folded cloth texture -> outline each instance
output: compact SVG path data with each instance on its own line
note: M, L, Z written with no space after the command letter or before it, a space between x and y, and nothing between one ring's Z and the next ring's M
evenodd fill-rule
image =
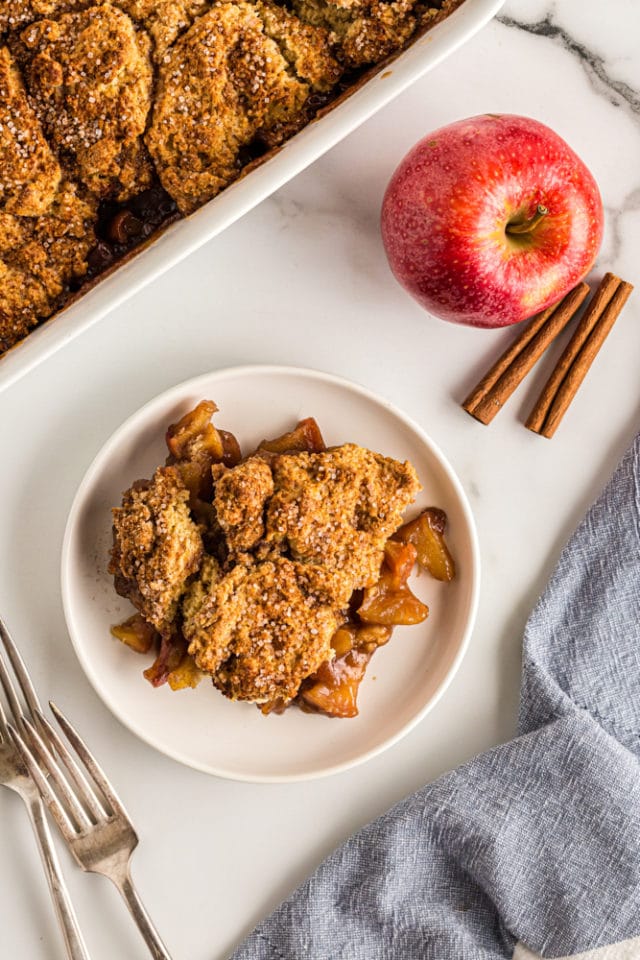
M307 882L258 927L233 955L233 960L528 960L538 957L587 960L640 960L640 436L565 548L554 575L528 621L524 641L519 737L478 757L406 799L337 849Z

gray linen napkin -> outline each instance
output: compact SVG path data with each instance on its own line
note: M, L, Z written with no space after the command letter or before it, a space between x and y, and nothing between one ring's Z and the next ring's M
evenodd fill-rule
M512 958L583 956L635 960L640 954L640 913L640 436L562 553L557 570L526 625L519 738L478 757L405 800L338 848L309 880L256 929L234 955L233 960L500 960ZM586 953L613 943L613 949Z

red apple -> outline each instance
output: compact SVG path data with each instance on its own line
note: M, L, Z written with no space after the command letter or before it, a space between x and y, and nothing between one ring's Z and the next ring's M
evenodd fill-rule
M431 313L449 321L483 327L500 327L521 321L559 300L587 274L598 252L603 233L603 205L596 182L584 163L554 131L533 119L511 115L485 115L453 123L426 136L405 156L389 183L382 206L382 236L390 266L398 281Z

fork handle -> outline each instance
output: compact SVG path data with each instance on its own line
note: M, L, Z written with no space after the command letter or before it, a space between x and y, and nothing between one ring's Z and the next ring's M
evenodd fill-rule
M65 883L55 849L52 842L43 804L39 797L34 797L26 803L28 812L37 839L46 876L58 919L61 927L69 960L90 960Z
M122 895L135 922L154 960L172 960L140 898L135 887L128 867L119 876L111 878Z

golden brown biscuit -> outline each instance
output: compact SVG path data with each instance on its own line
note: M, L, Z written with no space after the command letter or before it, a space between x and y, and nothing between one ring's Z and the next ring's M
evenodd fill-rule
M61 178L60 167L44 138L40 124L28 102L19 72L7 48L0 46L0 210L22 216L37 216L45 212L52 202Z
M262 458L254 456L229 470L217 472L220 474L215 484L213 503L218 523L225 536L227 546L231 554L252 550L264 536L264 517L265 505L273 493L274 487L271 469Z
M212 674L215 685L229 698L257 702L279 699L287 701L296 695L302 682L332 656L330 641L339 623L332 605L332 595L327 586L331 579L327 571L311 565L295 563L285 558L249 566L237 565L223 578L215 582L200 604L185 605L184 634L190 642L189 651L200 669Z
M258 6L240 0L236 3L218 2L179 39L163 58L151 126L146 136L146 141L163 185L184 213L192 212L237 177L240 170L239 153L261 129L285 136L291 132L291 123L304 122L303 108L310 91L310 84L297 78L277 43L267 33ZM327 63L334 72L336 67L327 52ZM316 65L316 85L321 74ZM274 16L273 32L279 30Z
M70 175L82 183L96 196L124 200L147 187L151 181L152 170L142 139L151 103L152 73L149 53L150 41L146 33L136 29L130 18L116 7L106 3L61 16L56 20L39 20L23 29L14 45L32 104L50 143Z
M75 185L63 182L46 212L38 217L21 217L0 211L0 354L23 338L37 323L39 318L48 317L68 292L70 282L84 275L87 269L86 255L95 243L94 225L96 217L96 203L80 197Z
M198 571L202 560L203 548L201 536L189 512L189 495L176 467L159 467L151 480L135 484L123 494L122 507L113 509L113 544L109 572L113 575L117 592L131 601L147 622L151 624L161 633L170 631L177 609L179 600L186 588L189 577Z
M221 581L224 576L221 565L217 559L210 555L205 553L196 579L189 584L182 600L182 613L185 621L196 616L215 589L217 583Z
M0 34L18 29L22 25L44 18L51 18L63 13L67 13L84 6L89 5L88 0L0 0Z
M339 60L349 68L354 69L380 61L403 46L417 27L414 13L417 0L329 0L293 0L293 8L303 22L331 29Z
M153 43L153 57L156 62L161 62L168 49L175 41L193 22L197 16L205 12L210 5L209 0L116 0L117 5L148 31Z
M306 81L314 91L327 92L338 82L343 71L332 53L329 31L321 26L312 26L303 22L285 7L277 4L257 0L255 7L262 21L265 33L278 44L280 51L299 79Z
M0 264L0 352L24 337L40 318L50 316L78 287L77 279L85 273L88 244L92 243L96 200L126 202L142 192L143 225L140 234L110 227L123 214L110 204L101 208L100 245L92 259L92 274L96 277L137 241L176 213L156 181L156 173L184 213L190 213L238 177L269 150L282 144L328 103L344 71L379 61L401 49L409 37L449 15L463 0L359 0L239 0L104 0L0 0L0 33L11 52L0 50L0 209L4 251ZM156 104L148 140L157 171L144 143L153 100ZM70 219L63 244L61 220L64 210ZM12 215L35 218L34 223L13 223ZM152 78L151 50L160 75ZM136 211L128 226L140 231ZM77 237L77 250L71 251L70 238ZM6 238L16 235L15 251ZM47 247L55 240L53 257Z
M347 444L318 454L282 455L273 464L274 494L267 507L266 541L290 551L295 560L323 565L338 572L342 588L335 600L339 605L347 601L353 590L371 585L377 581L383 557L384 544L401 523L402 514L421 488L413 465L380 455L354 444Z

